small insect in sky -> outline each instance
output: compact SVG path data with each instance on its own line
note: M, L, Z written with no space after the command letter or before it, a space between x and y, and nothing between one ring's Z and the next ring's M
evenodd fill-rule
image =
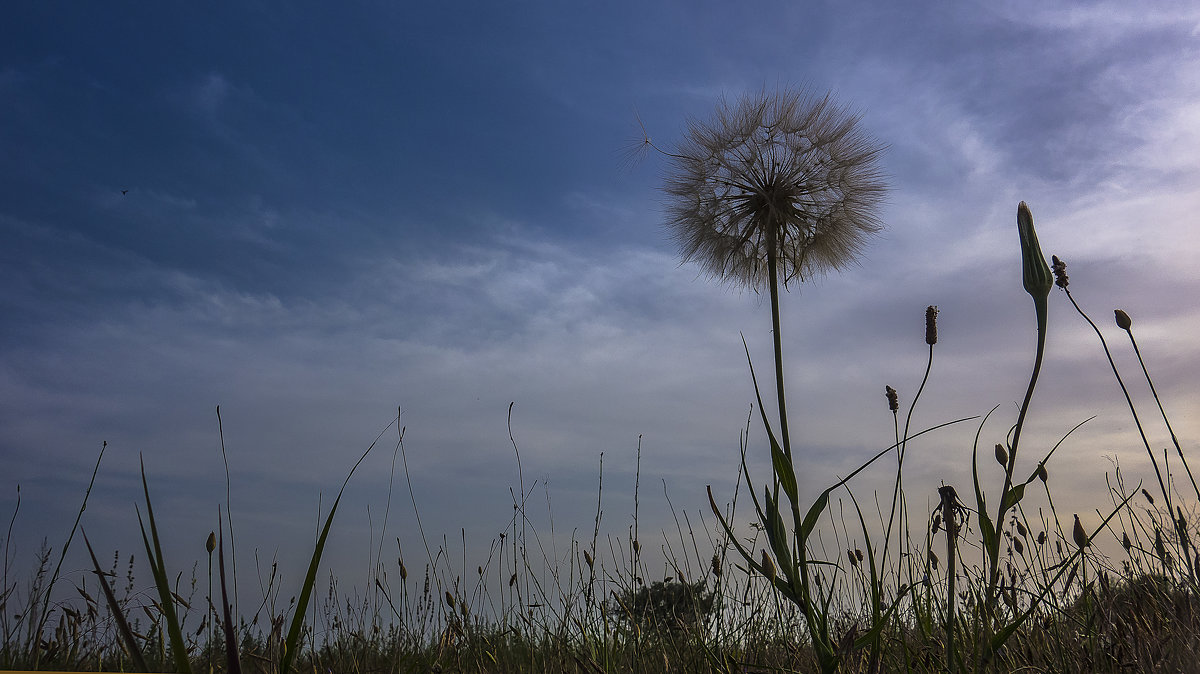
M128 189L124 189L122 190L121 191L122 195L126 195L127 194L129 190Z

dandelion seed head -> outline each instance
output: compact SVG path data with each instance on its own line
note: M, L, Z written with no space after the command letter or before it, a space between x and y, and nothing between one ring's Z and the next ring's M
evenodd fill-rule
M712 277L756 290L769 283L769 258L775 258L781 286L844 267L856 260L869 236L883 229L875 212L888 187L878 163L884 149L858 125L859 118L827 96L819 97L789 90L746 96L733 103L721 101L710 121L692 121L683 141L669 155L671 162L664 188L668 196L668 224L686 262L695 261Z

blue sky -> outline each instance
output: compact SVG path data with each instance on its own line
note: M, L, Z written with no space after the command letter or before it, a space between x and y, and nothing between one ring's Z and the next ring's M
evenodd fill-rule
M408 464L426 533L459 537L480 554L509 520L517 470L507 426L509 405L527 487L537 481L540 524L563 537L592 528L599 458L604 453L603 530L620 535L630 525L636 448L641 441L642 528L673 528L662 485L678 510L705 511L704 485L732 493L739 438L753 399L740 334L764 374L770 367L769 309L761 296L715 284L679 259L663 225L662 158L625 161L644 124L653 141L667 148L722 98L789 86L834 92L889 149L882 162L893 186L880 217L887 225L854 268L801 286L782 301L793 435L803 454L801 482L811 495L892 441L884 384L909 401L924 369L923 308L939 305L941 340L915 422L920 427L1001 407L985 442L1000 441L1024 389L1035 341L1031 303L1022 290L1014 210L1021 199L1031 204L1045 252L1066 259L1075 295L1105 330L1131 382L1138 366L1111 321L1112 308L1126 308L1185 450L1196 448L1200 254L1195 215L1200 209L1200 13L1191 2L1131 8L1125 3L760 3L256 3L107 5L18 2L0 31L0 507L8 518L21 497L9 554L26 565L44 536L55 546L66 536L102 441L110 443L83 524L99 547L136 553L137 455L143 454L175 569L199 560L225 490L215 408L222 409L240 554L279 554L287 588L298 583L317 517L358 455L402 408ZM1094 514L1113 458L1135 479L1152 473L1096 338L1057 289L1052 296L1048 360L1024 447L1045 450L1079 420L1099 415L1062 448L1050 466L1059 508ZM365 463L340 509L328 563L347 585L361 581L386 502L394 431ZM967 489L971 425L934 434L909 451L911 503L923 504L943 481ZM398 473L388 530L420 562L409 496ZM865 474L855 493L887 489L887 472ZM764 477L765 438L751 425L751 454ZM1151 422L1151 444L1160 451L1170 438ZM1135 382L1135 399L1153 405Z

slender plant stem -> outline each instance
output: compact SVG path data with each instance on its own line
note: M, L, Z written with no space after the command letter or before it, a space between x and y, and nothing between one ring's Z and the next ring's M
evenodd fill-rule
M1146 367L1135 339L1130 329L1125 328L1151 391L1174 445L1188 475L1198 499L1200 499L1200 489L1188 465L1184 454L1163 407L1152 379Z
M768 265L773 334L778 406L780 421L781 441L786 458L792 462L792 457L787 419L781 338L777 264L778 260L776 246L775 237L771 235L768 239Z
M1173 512L1171 495L1167 487L1152 449L1146 436L1129 393L1119 373L1106 342L1100 330L1095 324L1079 306L1068 289L1063 289L1076 310L1091 326L1100 340L1111 368L1125 398L1132 415L1141 438L1149 456L1167 506L1167 513Z

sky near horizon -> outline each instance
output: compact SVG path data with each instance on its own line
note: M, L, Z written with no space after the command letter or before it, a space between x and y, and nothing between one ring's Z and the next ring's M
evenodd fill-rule
M29 565L43 536L56 547L67 535L103 441L109 443L82 523L97 548L137 554L138 458L143 457L171 567L183 571L199 560L226 490L216 411L219 404L240 555L279 556L287 588L297 586L318 519L358 456L399 413L413 494L392 461L397 429L391 428L352 480L336 520L327 566L348 585L362 581L384 513L407 558L424 561L410 497L433 544L463 538L480 554L512 518L512 489L534 486L541 526L563 537L592 530L603 454L602 531L619 535L630 526L640 443L640 527L652 532L675 527L667 502L695 518L707 510L705 484L728 501L737 475L739 438L754 400L742 335L763 381L771 367L770 313L763 296L718 284L680 260L664 226L661 156L626 161L643 132L667 149L722 99L789 86L833 93L883 145L891 190L879 214L887 229L869 242L858 265L792 289L781 301L791 424L810 498L893 441L883 386L898 388L905 411L925 371L924 307L938 305L940 339L913 428L998 410L982 435L984 448L1002 440L1028 379L1036 336L1031 301L1022 289L1015 206L1029 202L1044 251L1066 260L1073 294L1105 333L1158 452L1170 444L1113 309L1125 308L1185 452L1199 450L1200 305L1200 9L1194 3L768 2L749 3L156 3L131 5L16 2L0 30L0 516L16 516L6 550L15 566ZM1053 290L1046 363L1023 444L1027 468L1076 423L1097 416L1063 444L1049 466L1057 507L1096 519L1115 460L1131 483L1154 475L1096 336L1058 289ZM967 491L974 421L927 435L908 449L906 486L918 511L944 481ZM753 420L748 451L760 483L767 474L765 437ZM881 467L857 479L856 496L886 492L892 473Z

